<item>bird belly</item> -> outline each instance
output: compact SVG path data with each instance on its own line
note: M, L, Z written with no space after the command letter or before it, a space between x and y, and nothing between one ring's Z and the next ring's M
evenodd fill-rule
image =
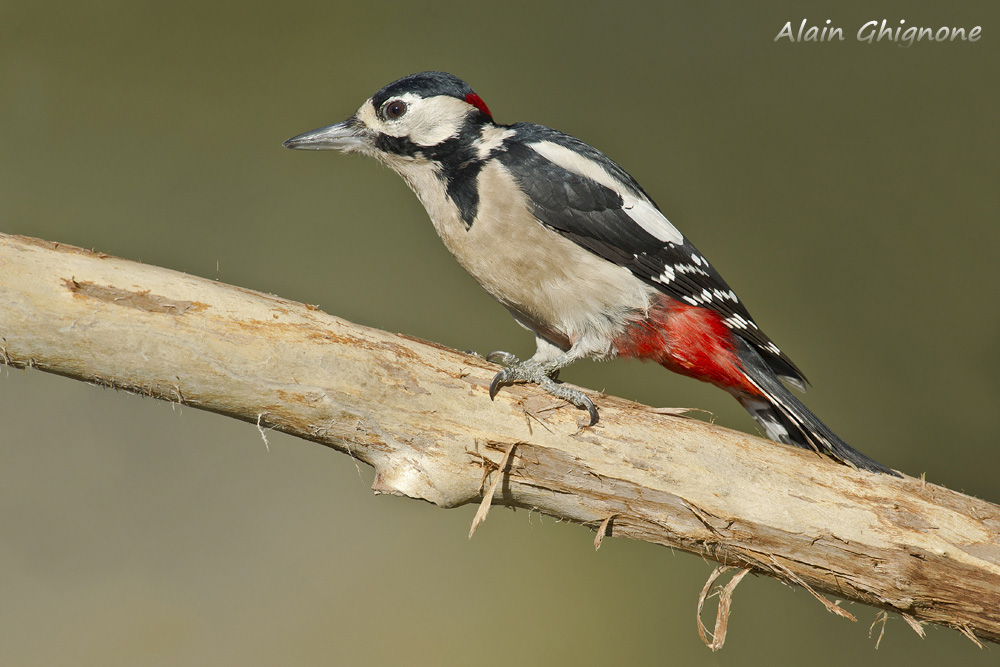
M656 290L642 282L626 269L597 256L544 226L531 212L530 204L507 171L499 163L491 162L482 167L478 181L478 213L470 225L465 224L456 205L448 199L444 183L439 177L415 179L404 177L426 208L438 233L448 249L481 286L512 313L519 322L564 350L573 348L576 356L602 358L616 355L613 340L629 322L646 311Z

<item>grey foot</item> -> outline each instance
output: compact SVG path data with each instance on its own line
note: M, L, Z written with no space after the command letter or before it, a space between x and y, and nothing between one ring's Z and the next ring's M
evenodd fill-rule
M548 369L542 364L530 360L521 361L515 356L507 352L495 351L486 356L486 360L504 365L504 369L497 373L490 384L489 393L492 400L501 387L521 382L529 382L534 383L554 397L560 398L580 408L588 411L590 418L589 426L596 424L599 419L598 411L590 398L578 390L562 386L555 382L559 368Z

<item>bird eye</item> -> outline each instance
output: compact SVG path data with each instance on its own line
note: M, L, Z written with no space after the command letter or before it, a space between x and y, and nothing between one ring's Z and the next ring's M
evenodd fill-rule
M385 115L388 119L397 119L403 115L404 115L407 109L407 105L401 100L393 100L386 106L384 111Z

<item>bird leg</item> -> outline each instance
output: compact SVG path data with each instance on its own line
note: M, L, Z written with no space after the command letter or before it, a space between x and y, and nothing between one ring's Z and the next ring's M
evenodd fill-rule
M566 363L557 358L545 361L538 361L533 358L522 362L515 355L501 351L495 351L487 354L486 359L505 366L491 381L489 389L490 398L493 399L501 387L517 383L529 382L537 385L552 396L562 399L580 408L588 411L590 418L589 426L596 424L599 418L598 412L592 400L581 391L560 385L555 380L561 367Z

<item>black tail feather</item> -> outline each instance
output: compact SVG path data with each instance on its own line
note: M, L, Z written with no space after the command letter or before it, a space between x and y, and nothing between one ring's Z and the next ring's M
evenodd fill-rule
M851 447L839 437L794 396L785 387L756 351L741 341L737 351L746 376L763 392L764 397L741 394L736 397L760 425L770 439L821 453L856 468L899 477L898 473Z

